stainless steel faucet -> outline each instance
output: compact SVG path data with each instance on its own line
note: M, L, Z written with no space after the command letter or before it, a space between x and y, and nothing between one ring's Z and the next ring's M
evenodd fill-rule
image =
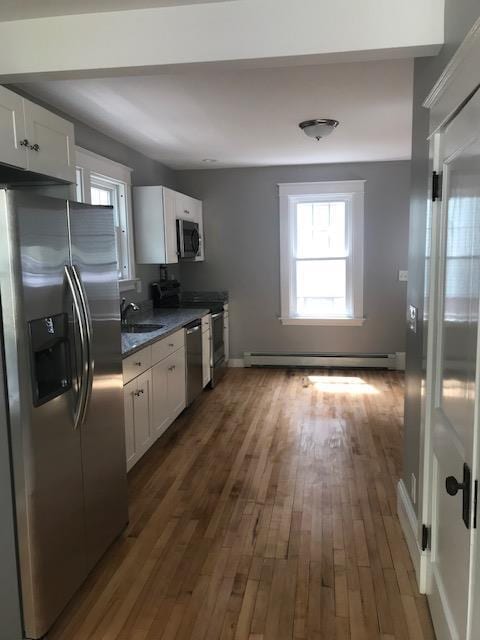
M140 309L138 305L132 302L131 302L127 304L125 298L122 298L120 308L121 320L121 324L123 325L127 324L127 315L130 310L135 311L139 311Z

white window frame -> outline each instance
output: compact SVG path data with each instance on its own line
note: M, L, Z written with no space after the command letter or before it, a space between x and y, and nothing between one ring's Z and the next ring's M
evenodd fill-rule
M363 307L364 256L364 180L301 183L279 183L280 241L281 311L280 321L286 325L358 326L364 325ZM296 305L295 260L294 255L296 236L296 206L299 202L322 202L342 201L346 203L346 220L348 251L347 268L347 297L348 313L340 316L309 317L296 315Z
M102 180L118 186L122 204L119 208L123 252L127 259L127 264L125 265L123 277L119 279L119 287L121 292L135 289L138 290L140 280L136 277L135 266L131 185L131 174L133 170L129 167L111 160L80 147L76 147L76 168L81 182L77 187L77 198L81 197L81 202L91 203L91 192L92 182L101 185Z

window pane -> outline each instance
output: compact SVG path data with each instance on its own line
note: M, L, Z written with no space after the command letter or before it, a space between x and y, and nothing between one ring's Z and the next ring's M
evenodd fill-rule
M297 224L296 243L296 258L315 258L346 255L347 248L346 243L345 202L322 202L298 203L296 207L296 220Z
M120 200L118 195L119 185L112 183L112 187L105 186L98 180L94 177L92 177L93 184L91 188L91 203L94 205L113 206L114 222L116 230L118 265L118 272L119 278L124 278L128 277L128 261L127 263L128 249L126 243L126 236L124 239L120 221L121 217L119 207ZM106 182L106 179L102 179L102 182Z
M84 201L83 192L83 171L80 167L76 167L75 176L76 174L76 187L75 185L76 193L76 199L79 203Z
M321 317L328 316L341 316L347 314L346 301L346 259L339 260L308 260L296 262L296 315L303 316Z
M91 187L91 203L94 205L105 205L107 206L112 204L112 194L111 190L98 187Z

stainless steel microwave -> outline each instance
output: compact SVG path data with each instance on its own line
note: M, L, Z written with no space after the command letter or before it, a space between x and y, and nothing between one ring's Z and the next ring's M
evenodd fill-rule
M199 254L200 246L200 242L199 227L198 223L193 222L181 219L177 219L176 223L177 227L177 245L178 255L180 259L190 259L194 258Z

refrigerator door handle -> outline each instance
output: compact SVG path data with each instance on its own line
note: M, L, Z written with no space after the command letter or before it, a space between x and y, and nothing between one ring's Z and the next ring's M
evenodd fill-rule
M75 430L82 424L84 413L84 408L86 400L88 387L87 388L88 371L89 367L86 332L85 322L82 308L78 291L69 265L65 265L64 270L67 282L72 295L74 309L78 324L79 329L82 363L82 367L80 379L80 389L76 405L74 411L74 428Z
M87 350L88 358L87 375L85 400L82 412L82 423L85 417L92 392L94 373L94 361L92 353L92 336L93 328L90 310L88 300L78 267L74 263L71 268L76 284L80 296L80 300L84 315L87 343Z

